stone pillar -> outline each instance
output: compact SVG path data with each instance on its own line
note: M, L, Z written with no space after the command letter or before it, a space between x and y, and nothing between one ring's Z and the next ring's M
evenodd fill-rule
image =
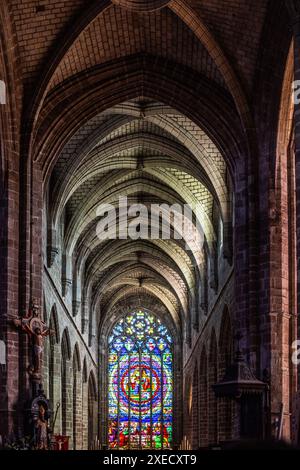
M0 236L0 293L1 297L0 308L0 339L5 345L5 364L0 370L0 435L7 435L18 430L21 425L22 417L17 414L17 408L19 387L19 339L21 335L16 329L11 326L8 320L19 316L18 306L19 266L18 250L19 242L18 237L19 227L19 217L18 184L19 176L17 166L11 163L9 166L11 167L5 175L7 182L5 189L0 183L0 217L1 221ZM0 118L0 139L2 140L1 132L2 128ZM1 104L1 109L5 106Z
M300 268L300 103L295 102L295 107L294 120L295 132L294 136L295 144L295 165L296 187L296 228L297 238L296 236L297 244L297 270L298 274L297 279L297 307L298 313L298 339L300 335L300 323L299 319L300 305L300 274L299 276ZM300 83L300 4L295 0L289 2L291 21L293 27L294 41L294 80ZM300 368L298 368L298 384L300 379Z
M201 357L200 365L199 400L200 422L199 438L200 442L200 447L208 447L208 388L207 365L207 356L203 350Z
M80 374L78 370L73 370L74 375L73 380L73 450L82 450L82 389L81 378Z
M62 365L61 396L61 404L62 412L61 410L62 422L62 434L70 437L69 444L69 449L73 449L73 408L72 404L73 400L73 392L72 369L72 364L70 360L64 360Z
M55 343L57 344L52 345L52 361L53 375L50 379L51 386L49 387L50 391L49 397L51 401L53 409L55 415L58 403L60 404L57 414L56 421L54 427L54 434L59 434L62 432L61 425L61 412L62 408L61 397L61 389L62 385L61 380L61 357L59 344Z
M218 375L218 355L216 342L212 336L210 349L208 373L208 406L209 440L210 445L218 443L218 406L217 399L213 390L212 386L216 383Z
M83 381L82 386L82 417L81 415L82 423L82 449L84 450L88 450L88 386L87 381Z
M12 41L11 26L9 19L8 6L6 2L1 2L0 9L1 34L0 53L0 77L2 81L2 94L0 102L0 151L1 155L0 176L0 218L1 222L0 231L0 335L4 354L3 361L0 367L0 435L8 435L13 431L17 431L22 424L22 418L18 413L18 396L20 388L19 375L19 341L20 333L10 326L7 319L19 317L19 193L20 178L19 157L19 141L15 138L19 128L19 117L12 105L16 104L14 99L19 99L19 90L12 73L12 69L15 63L15 48ZM14 91L14 96L8 96L9 89Z
M194 372L192 383L192 408L191 412L192 414L191 419L192 423L191 442L193 450L198 450L199 446L199 382L198 369L196 365Z

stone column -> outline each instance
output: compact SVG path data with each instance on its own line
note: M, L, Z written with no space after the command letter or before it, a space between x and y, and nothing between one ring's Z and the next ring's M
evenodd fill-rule
M8 435L22 427L22 418L18 412L19 392L21 384L21 378L19 372L19 339L21 334L9 325L8 319L19 317L19 225L20 221L19 212L19 192L20 180L19 157L19 146L14 134L18 134L19 122L19 117L11 105L20 98L18 85L12 75L15 58L15 49L11 34L12 33L7 2L1 2L0 9L1 34L0 53L0 76L1 80L0 113L0 151L1 155L0 174L0 290L1 301L0 306L0 338L3 350L3 354L0 366L0 435ZM9 90L14 91L13 96L8 96Z
M82 391L81 376L79 370L74 370L73 391L73 450L82 450L82 420L83 422L82 415Z
M62 407L61 398L61 357L59 344L55 344L52 346L53 362L53 376L51 380L52 384L50 391L50 397L52 404L54 413L56 412L56 408L59 402L60 405L58 409L56 420L54 428L54 434L61 434L62 430L61 429L61 411Z
M295 156L295 168L296 190L296 210L297 256L297 303L298 317L299 319L300 305L300 274L299 276L300 268L300 101L300 94L298 91L298 97L296 91L300 89L300 15L300 4L298 0L287 0L287 7L289 11L291 24L293 29L294 49L294 83L295 97L295 101L294 124ZM298 338L300 334L300 322L298 319ZM298 373L298 383L300 379L300 367Z
M83 381L82 386L82 449L84 450L88 450L88 386L87 381Z
M200 447L208 447L208 387L207 364L207 357L204 350L201 355L200 366L200 376L199 397L199 401L200 423L199 437L200 443Z
M73 449L73 405L72 407L73 399L73 392L72 369L72 364L69 359L64 361L62 368L62 377L61 384L62 388L61 393L62 397L61 401L61 405L62 411L61 410L62 420L62 434L70 437L69 444L69 449Z
M22 418L17 410L19 399L20 381L19 370L20 339L22 334L12 327L9 320L19 316L18 302L19 274L19 266L18 249L19 245L18 234L19 229L18 192L19 177L17 167L14 169L9 169L3 177L7 178L7 184L3 188L0 181L0 217L1 221L0 236L0 293L1 297L0 308L0 339L3 343L5 364L1 364L0 373L0 435L9 435L22 427ZM2 128L0 115L0 135ZM13 162L8 165L13 168ZM1 108L6 107L1 104ZM9 137L4 135L4 139ZM24 342L28 341L25 337ZM20 369L20 376L22 372Z

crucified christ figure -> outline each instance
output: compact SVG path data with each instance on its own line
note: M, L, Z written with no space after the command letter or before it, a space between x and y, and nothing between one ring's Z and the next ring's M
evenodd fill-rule
M38 309L35 304L29 311L29 315L27 317L20 319L14 319L14 325L21 328L24 331L32 338L33 348L34 366L32 371L31 369L31 373L36 374L40 374L41 372L42 359L43 349L44 337L49 335L54 334L54 331L47 327L45 323L39 318L38 313Z

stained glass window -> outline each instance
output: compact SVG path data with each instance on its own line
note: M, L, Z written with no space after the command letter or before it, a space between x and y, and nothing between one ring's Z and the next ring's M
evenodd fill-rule
M114 327L108 341L109 352L108 375L108 404L109 412L108 435L109 447L116 449L155 449L170 448L172 440L173 386L173 366L172 339L167 329L158 318L143 311L137 311L122 318Z

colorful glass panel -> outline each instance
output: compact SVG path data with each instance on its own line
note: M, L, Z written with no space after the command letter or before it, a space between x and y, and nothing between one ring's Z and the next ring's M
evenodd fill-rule
M113 449L155 449L170 448L172 441L173 413L173 368L172 339L167 329L157 318L143 311L138 311L128 315L116 324L108 340L109 353L108 370L108 402L109 414L108 437L109 447Z

